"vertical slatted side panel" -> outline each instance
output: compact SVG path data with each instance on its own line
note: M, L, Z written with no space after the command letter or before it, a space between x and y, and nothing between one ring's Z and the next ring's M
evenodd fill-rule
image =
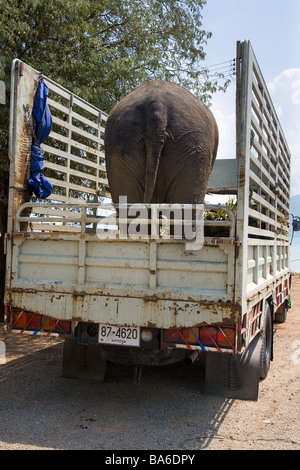
M288 241L290 186L290 153L282 130L267 88L253 53L251 49L251 118L250 169L250 185L249 232L249 236L264 236L270 238L277 238Z
M48 102L53 121L52 131L46 140L41 146L44 152L45 164L44 176L53 184L52 194L47 198L45 206L38 211L34 209L30 211L33 216L40 214L53 217L80 217L80 210L71 206L51 207L50 202L58 202L77 203L84 202L97 203L102 202L104 197L110 198L106 173L104 149L104 133L107 114L73 94L48 78L43 77L49 89ZM13 88L12 101L10 146L9 150L12 168L10 175L9 231L14 229L15 213L21 203L29 201L29 196L26 188L30 174L31 149L33 128L32 124L32 111L39 73L29 66L19 60L15 60L13 66ZM77 231L79 227L71 227L63 222L59 224L52 224L54 230ZM91 209L89 215L95 215L96 209ZM22 229L27 230L28 226L23 224ZM32 223L31 229L35 228Z
M64 202L80 202L78 201L98 202L101 196L109 197L104 154L104 129L107 115L98 109L59 86L45 77L49 90L48 104L52 115L53 123L52 131L42 147L45 153L45 161L46 167L44 174L53 185L53 192L49 199Z
M291 155L282 128L260 69L249 41L238 43L237 110L237 155L239 162L238 210L237 235L243 244L237 258L236 271L236 301L241 304L243 313L247 311L251 313L251 306L266 288L270 289L275 285L280 285L289 273L289 229L290 207L290 165Z

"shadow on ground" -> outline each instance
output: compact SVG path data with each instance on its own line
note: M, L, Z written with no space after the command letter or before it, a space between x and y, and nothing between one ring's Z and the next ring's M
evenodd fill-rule
M109 364L104 382L102 383L62 378L62 341L49 346L47 339L27 338L7 334L0 337L7 345L7 354L12 358L12 351L17 357L0 366L0 448L81 449L125 450L197 450L207 448L215 436L233 404L234 400L204 395L204 366L179 364L159 367L145 367L140 383L134 383L134 367Z

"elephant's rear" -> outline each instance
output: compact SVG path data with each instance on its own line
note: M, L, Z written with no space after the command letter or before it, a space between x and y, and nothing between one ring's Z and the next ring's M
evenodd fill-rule
M216 157L218 142L218 129L212 113L204 104L188 91L178 85L163 81L153 81L140 86L120 101L111 112L106 124L105 147L108 178L113 199L115 203L120 195L127 195L129 202L186 202L201 203L207 188L210 173ZM190 187L190 194L188 198L180 193Z

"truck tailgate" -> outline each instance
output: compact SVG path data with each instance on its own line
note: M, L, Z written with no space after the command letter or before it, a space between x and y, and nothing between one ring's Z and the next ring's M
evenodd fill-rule
M236 321L237 310L234 305L234 274L235 244L229 241L207 241L201 250L188 251L183 240L98 240L96 234L84 234L80 236L73 234L51 233L16 233L11 235L13 239L11 275L8 279L11 288L7 289L6 304L47 315L54 318L138 326L147 325L162 328L183 327Z

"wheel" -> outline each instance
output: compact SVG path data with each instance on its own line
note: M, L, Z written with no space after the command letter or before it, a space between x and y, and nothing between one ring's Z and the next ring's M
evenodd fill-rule
M265 304L265 309L263 315L263 327L261 339L262 339L261 343L260 362L260 379L265 379L267 376L269 370L272 357L273 333L273 329L271 312L270 307L268 301Z
M286 320L287 314L287 310L288 310L286 305L284 303L282 306L282 311L280 312L275 312L275 321L278 323L284 323Z
M69 378L98 381L102 382L105 378L106 364L106 360L102 359L99 346L98 344L90 344L86 345L78 343L76 339L70 338L65 339L63 353L63 365L62 376L65 378Z

